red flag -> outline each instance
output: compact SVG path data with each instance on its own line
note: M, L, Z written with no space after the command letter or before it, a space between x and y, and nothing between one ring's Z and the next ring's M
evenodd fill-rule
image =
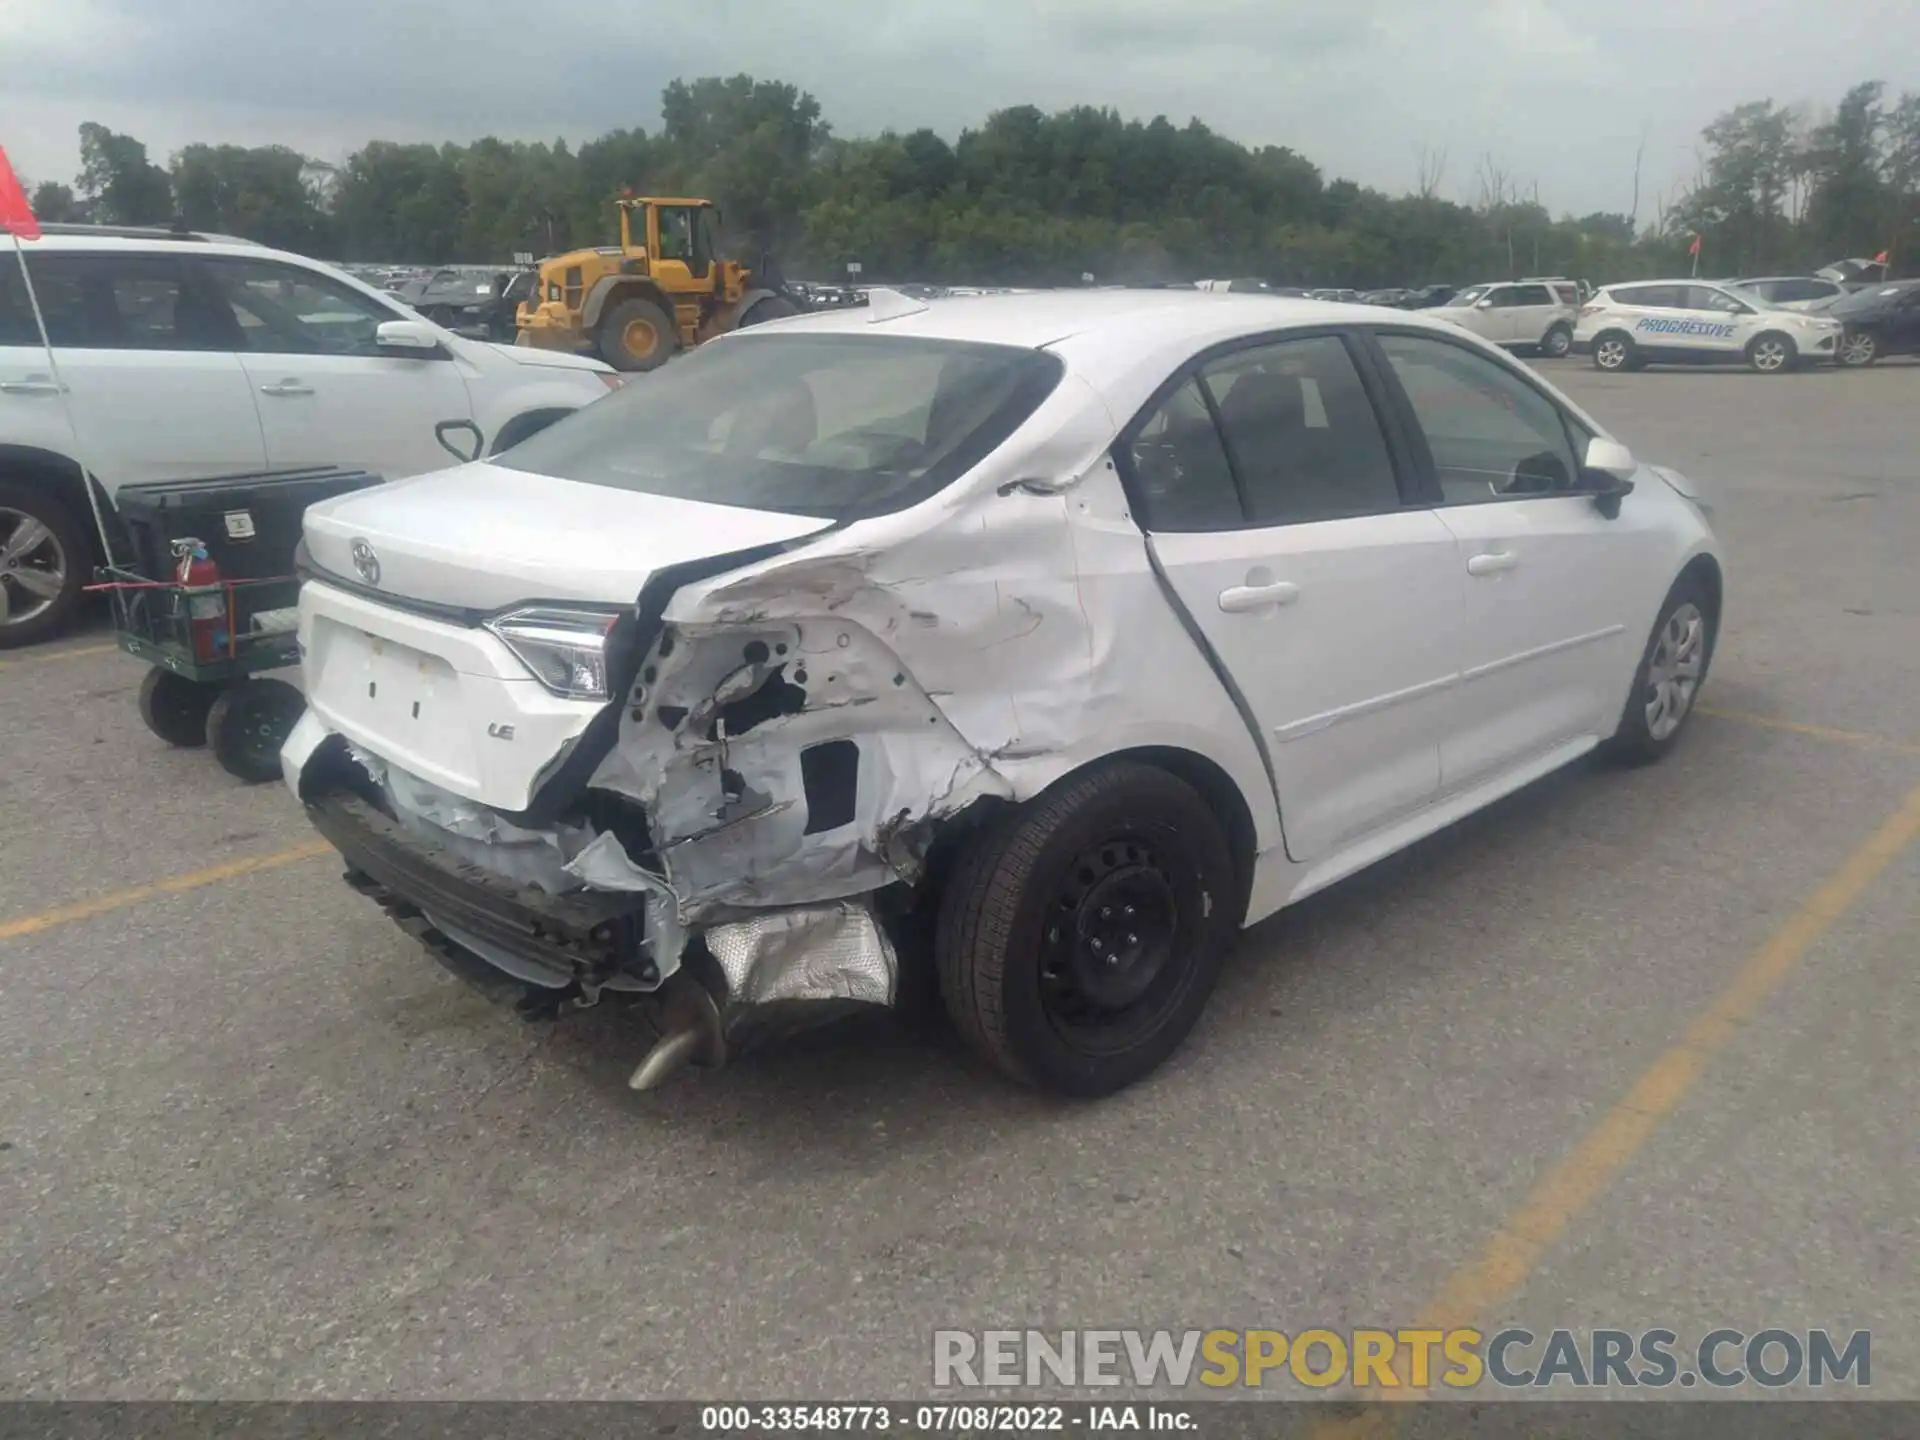
M38 240L41 236L41 230L33 214L27 197L6 156L4 149L0 147L0 227L22 240Z
M1889 257L1889 251L1883 249L1874 256L1874 263L1884 265L1888 263Z
M1701 252L1702 238L1697 232L1693 237L1688 253L1693 256L1698 256Z

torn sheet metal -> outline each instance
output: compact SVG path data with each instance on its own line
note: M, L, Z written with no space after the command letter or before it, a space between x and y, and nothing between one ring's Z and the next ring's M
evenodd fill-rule
M549 830L529 830L513 825L488 806L457 796L356 746L349 746L349 754L383 790L394 816L405 828L491 873L557 896L579 888L583 880L568 871L568 863L592 840L592 831L584 826L559 825Z
M575 855L565 868L568 874L591 889L647 894L646 929L649 953L662 979L678 970L687 942L687 932L679 917L679 905L672 891L659 876L635 864L611 832L600 834Z
M714 927L705 933L706 944L726 977L729 1004L753 1006L790 1002L838 1001L883 1006L892 1004L897 990L898 962L893 948L868 904L844 902L833 905L774 911Z
M645 808L664 876L689 926L717 908L815 904L865 893L897 880L917 879L920 849L913 825L960 809L984 796L1010 793L987 760L969 747L891 651L861 626L829 616L786 625L734 626L703 632L676 632L644 668L613 749L588 784L635 799ZM849 773L808 790L806 753L830 741L852 746Z

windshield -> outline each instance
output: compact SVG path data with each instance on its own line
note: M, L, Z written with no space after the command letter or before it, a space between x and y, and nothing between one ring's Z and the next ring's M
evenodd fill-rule
M1462 307L1471 305L1489 293L1493 287L1489 285L1477 285L1468 287L1454 293L1446 302L1447 306Z
M904 508L934 493L984 459L1034 411L1056 385L1063 368L1055 357L1031 349L915 338L836 334L759 334L716 341L554 424L495 459L502 466L587 483L731 506L842 520Z

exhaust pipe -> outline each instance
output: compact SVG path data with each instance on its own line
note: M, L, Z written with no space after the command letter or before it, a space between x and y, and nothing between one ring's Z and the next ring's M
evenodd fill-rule
M714 1068L725 1062L727 1049L722 1031L720 1010L710 992L684 968L669 979L660 997L656 1023L661 1034L629 1078L629 1088L637 1093L656 1089L674 1074L692 1063Z

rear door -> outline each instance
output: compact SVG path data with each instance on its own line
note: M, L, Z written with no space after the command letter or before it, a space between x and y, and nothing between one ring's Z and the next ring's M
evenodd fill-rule
M1386 369L1397 382L1415 430L1415 447L1441 502L1438 515L1457 540L1456 573L1466 593L1459 653L1461 685L1449 695L1450 711L1442 724L1442 784L1450 794L1538 759L1566 742L1609 734L1641 644L1638 614L1663 582L1655 573L1664 553L1651 520L1627 498L1617 519L1607 520L1576 486L1588 433L1524 375L1466 346L1433 335L1386 332L1376 338Z
M227 306L241 346L240 361L253 394L269 460L275 467L333 464L364 468L393 480L454 463L434 434L437 423L471 417L471 400L457 360L445 349L428 356L383 354L374 342L378 324L404 316L324 274L282 261L213 256L198 262Z
M1730 359L1741 357L1747 344L1761 327L1760 310L1718 287L1699 285L1685 286L1685 316L1688 330L1687 339L1691 348Z
M53 344L83 462L111 492L122 484L258 471L265 462L263 439L229 317L192 282L189 271L174 254L104 251L31 254L30 271ZM43 351L37 346L11 348L0 398L42 411L59 401Z
M1266 750L1276 778L1288 853L1297 861L1315 861L1428 801L1439 783L1439 725L1452 679L1462 589L1453 537L1429 507L1406 500L1395 452L1347 338L1328 332L1275 340L1221 354L1179 376L1121 437L1119 456L1156 560L1176 600L1235 688Z
M1551 289L1546 284L1524 284L1513 287L1508 332L1509 341L1527 345L1538 344L1552 323L1561 316L1561 309Z

